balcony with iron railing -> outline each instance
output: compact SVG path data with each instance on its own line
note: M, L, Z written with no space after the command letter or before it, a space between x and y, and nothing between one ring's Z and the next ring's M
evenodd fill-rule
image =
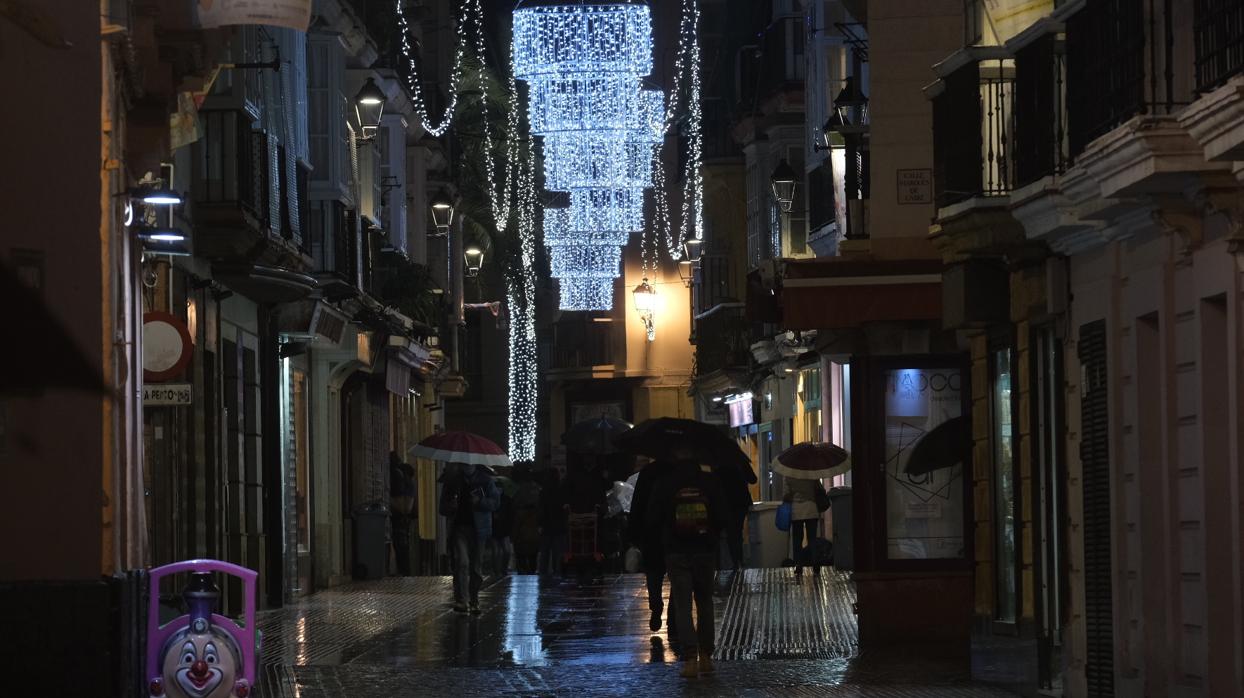
M209 257L227 257L243 255L265 237L269 228L270 204L267 136L261 131L255 130L252 118L242 110L215 110L199 112L202 135L193 147L194 159L192 188L196 252Z
M939 209L980 197L998 197L1007 195L1014 185L1015 79L1014 60L991 48L989 58L978 58L973 51L956 58L957 65L943 75L933 97L934 159L934 195Z
M1194 30L1196 85L1198 92L1205 92L1220 86L1232 77L1244 73L1244 0L1196 0L1194 11Z
M1021 188L1049 176L1061 174L1070 163L1066 93L1066 61L1064 40L1056 33L1047 33L1016 50L1015 57L1015 131L1014 148L1015 188Z
M775 20L761 32L759 45L743 48L738 64L739 108L741 114L758 113L762 104L771 98L789 93L803 102L803 83L806 73L806 36L801 17L784 17Z
M753 330L759 331L746 319L745 310L740 304L721 304L698 316L695 322L696 334L706 340L697 343L695 348L697 373L702 376L721 370L747 368L751 359L749 348L752 342Z
M594 369L613 369L615 364L614 345L615 326L622 324L613 322L608 318L594 316L590 312L569 314L553 324L552 370L563 372L590 371Z

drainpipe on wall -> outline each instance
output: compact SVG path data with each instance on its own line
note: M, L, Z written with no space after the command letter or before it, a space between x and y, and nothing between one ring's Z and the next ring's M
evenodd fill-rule
M459 345L460 329L465 323L464 294L464 266L463 217L460 213L455 216L452 230L449 235L448 248L450 277L449 282L451 295L450 300L449 325L451 353L450 357L452 373L460 374L460 356Z

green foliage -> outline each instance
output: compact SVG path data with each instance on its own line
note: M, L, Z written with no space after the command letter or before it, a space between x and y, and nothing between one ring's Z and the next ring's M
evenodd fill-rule
M379 300L387 305L391 305L404 315L416 321L433 327L438 326L447 311L444 294L434 293L438 286L427 267L412 262L396 252L381 252L374 270L376 288Z

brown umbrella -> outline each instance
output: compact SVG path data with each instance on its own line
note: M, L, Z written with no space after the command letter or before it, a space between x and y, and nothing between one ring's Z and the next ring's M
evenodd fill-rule
M843 474L850 470L851 466L849 453L837 445L826 442L802 442L791 447L782 452L772 466L775 472L787 477L798 479L812 479L817 480Z

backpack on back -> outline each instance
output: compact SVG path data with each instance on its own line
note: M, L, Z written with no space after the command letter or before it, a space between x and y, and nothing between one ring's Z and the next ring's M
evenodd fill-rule
M711 521L709 513L709 500L707 494L700 487L688 485L676 490L673 499L673 532L679 539L696 539L711 535Z

